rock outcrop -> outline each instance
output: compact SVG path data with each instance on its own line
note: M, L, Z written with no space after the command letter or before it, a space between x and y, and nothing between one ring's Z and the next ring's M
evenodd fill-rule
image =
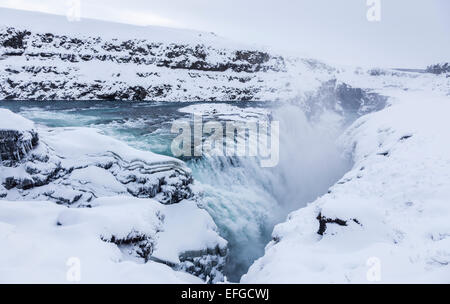
M429 73L437 74L437 75L441 74L445 74L450 73L450 63L446 62L447 63L442 63L428 66L426 70Z
M31 150L37 146L39 139L37 132L35 131L34 124L30 121L5 109L0 109L0 161L4 162L13 163L20 160L26 156Z

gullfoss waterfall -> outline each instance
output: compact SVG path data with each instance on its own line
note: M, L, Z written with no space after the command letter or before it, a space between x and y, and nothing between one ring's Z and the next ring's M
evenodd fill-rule
M262 168L259 159L254 157L225 157L211 156L183 158L192 170L194 179L194 190L197 202L212 216L219 229L220 235L228 241L229 252L224 272L230 282L238 282L255 260L263 256L265 246L269 243L274 226L283 221L291 211L301 208L321 195L349 169L351 164L349 158L343 155L335 140L348 124L348 119L331 111L324 111L319 114L310 114L301 103L275 105L271 103L232 103L196 103L188 107L183 103L149 103L103 102L72 102L68 103L50 102L4 102L3 106L18 113L44 127L89 127L102 130L105 134L126 142L136 148L170 156L172 156L171 143L177 134L171 133L171 127L174 122L182 120L192 121L190 107L207 114L207 119L225 122L239 120L243 118L267 116L280 122L280 134L279 145L280 157L278 165L272 168Z

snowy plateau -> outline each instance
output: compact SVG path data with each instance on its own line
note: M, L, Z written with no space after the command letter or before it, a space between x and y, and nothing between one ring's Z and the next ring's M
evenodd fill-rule
M346 129L336 140L352 161L351 169L325 193L289 215L286 221L276 226L265 252L241 279L242 283L450 283L450 69L448 63L437 64L421 71L334 66L312 59L275 54L271 50L232 42L209 33L154 27L139 27L88 20L69 22L63 17L0 8L0 100L53 100L61 102L79 100L182 101L270 101L277 104L297 104L308 114L329 117ZM183 161L134 148L94 128L41 126L6 109L0 109L0 283L68 283L67 264L74 257L80 260L82 283L223 283L229 248L211 215L201 206L191 171ZM183 110L232 116L237 109L232 106L196 104ZM291 158L303 157L294 153ZM374 266L377 274L371 275Z

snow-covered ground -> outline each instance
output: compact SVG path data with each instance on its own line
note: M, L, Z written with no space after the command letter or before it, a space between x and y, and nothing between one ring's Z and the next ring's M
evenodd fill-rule
M69 208L49 202L20 202L0 201L0 240L2 247L0 254L0 282L5 283L147 283L195 283L200 284L204 281L180 269L150 260L145 263L139 255L148 250L151 256L153 251L158 252L158 258L179 264L178 256L187 250L203 250L209 246L225 246L226 242L218 237L213 223L206 211L200 210L194 202L186 201L176 205L165 206L151 199L136 199L128 197L106 197L93 201L93 208ZM172 215L181 213L187 216L172 218ZM172 220L178 220L177 225L173 225ZM197 225L190 225L192 220Z
M273 234L273 241L267 246L265 256L254 263L247 275L242 278L242 283L371 283L375 282L390 283L450 283L450 183L450 124L448 118L450 111L450 96L429 91L408 91L387 89L383 92L389 96L390 106L379 112L366 115L356 121L341 138L341 142L353 156L354 166L328 193L306 207L291 214L286 222L277 226Z

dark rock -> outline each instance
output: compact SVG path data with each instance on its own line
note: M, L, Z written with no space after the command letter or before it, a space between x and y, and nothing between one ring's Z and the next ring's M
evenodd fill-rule
M347 221L339 219L330 219L323 216L322 217L322 213L319 213L318 217L317 215L317 219L319 222L319 227L318 234L323 236L325 233L327 228L327 224L337 224L340 226L347 226Z
M136 231L131 231L126 238L118 238L114 235L107 237L101 235L101 239L106 242L116 244L119 248L128 245L132 250L134 255L138 257L143 258L146 262L149 261L150 257L153 254L155 242L153 238L143 233Z
M348 226L348 221L336 218L338 219L331 219L326 217L321 214L323 213L319 213L318 217L317 215L317 219L319 222L319 227L318 234L323 236L325 233L327 229L327 225L330 224L336 224L340 226ZM356 219L351 219L350 221L352 221L357 224L361 226L363 225Z
M38 135L36 132L32 131L0 130L0 156L2 161L18 161L25 157L27 154L29 152L36 147L39 141Z
M444 63L432 65L428 67L427 66L426 72L435 74L437 75L441 74L450 73L450 63L446 62L448 63Z
M16 49L24 49L25 47L25 41L24 41L26 37L31 35L31 33L27 31L19 31L15 29L11 28L7 29L6 33L1 33L0 36L0 41L3 40L2 44L3 46L4 47Z

